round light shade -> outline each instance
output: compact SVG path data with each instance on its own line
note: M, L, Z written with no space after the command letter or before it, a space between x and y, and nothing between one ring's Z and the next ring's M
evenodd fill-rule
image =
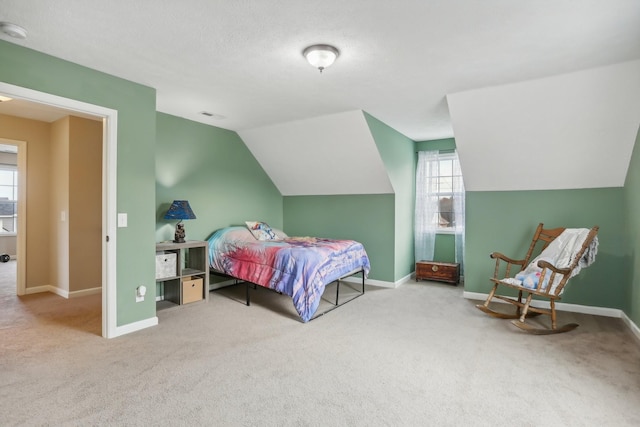
M0 22L0 31L14 38L22 39L26 39L27 35L26 29L22 27L12 23L8 22Z
M309 63L313 66L317 68L322 72L327 67L333 64L336 59L339 55L338 49L329 45L320 44L307 47L303 52L303 54Z

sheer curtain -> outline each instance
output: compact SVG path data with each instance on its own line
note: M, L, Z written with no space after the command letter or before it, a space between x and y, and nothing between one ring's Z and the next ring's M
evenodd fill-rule
M452 195L454 216L453 226L447 230L455 232L455 261L460 264L461 274L464 268L464 253L465 235L464 231L465 219L465 196L464 187L460 165L456 152L440 155L438 151L419 151L418 156L416 175L415 232L414 230L415 261L434 260L435 237L439 224L439 190ZM453 160L452 179L447 179L451 186L446 190L438 184L444 185L445 180L441 179L440 160L444 157Z
M453 201L455 221L455 261L460 264L460 274L464 275L464 257L465 235L465 193L463 180L459 162L456 154L453 161L453 173L454 177L453 182Z
M436 219L438 212L437 179L439 172L439 160L437 151L420 151L418 154L418 161L416 175L415 229L414 234L415 258L416 262L423 260L433 260L434 252L436 228L438 223Z

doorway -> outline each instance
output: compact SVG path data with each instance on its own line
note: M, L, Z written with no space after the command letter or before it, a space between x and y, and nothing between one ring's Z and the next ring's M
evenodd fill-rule
M5 139L0 136L0 185L0 221L2 225L0 232L0 253L4 256L17 255L17 248L26 247L26 222L19 219L25 215L26 191L26 179L18 180L19 176L26 178L27 141ZM16 292L19 296L25 294L25 263L18 263L16 274ZM1 262L7 262L3 258Z
M94 105L0 82L0 93L10 98L25 101L46 110L63 110L72 115L88 116L94 118L98 118L103 121L102 158L102 257L101 263L102 275L102 337L111 338L129 332L117 326L116 308L116 169L117 125L117 111ZM26 264L26 242L17 246L17 258L25 261L19 263L19 269L23 269Z

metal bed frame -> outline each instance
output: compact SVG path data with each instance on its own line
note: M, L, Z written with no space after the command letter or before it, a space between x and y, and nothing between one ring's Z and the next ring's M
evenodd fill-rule
M365 294L365 273L363 268L358 268L335 280L326 284L325 283L325 288L335 282L336 283L335 302L324 299L324 291L321 298L333 305L326 310L320 313L316 312L309 320L309 322L328 313L341 306ZM231 278L235 280L235 286L245 282L246 296L246 306L251 306L250 291L250 286L253 285L253 289L256 290L258 286L265 289L282 294L282 293L270 288L255 284L229 275L223 272L212 269L210 269L210 272L217 275ZM342 282L351 289L360 293L341 303L339 302L340 294L340 285ZM362 273L361 291L350 285L344 279L360 273Z

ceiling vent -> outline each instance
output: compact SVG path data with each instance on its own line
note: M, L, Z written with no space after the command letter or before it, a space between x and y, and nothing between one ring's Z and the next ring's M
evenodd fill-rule
M226 117L221 115L205 111L201 111L199 114L213 119L220 120L225 119Z

